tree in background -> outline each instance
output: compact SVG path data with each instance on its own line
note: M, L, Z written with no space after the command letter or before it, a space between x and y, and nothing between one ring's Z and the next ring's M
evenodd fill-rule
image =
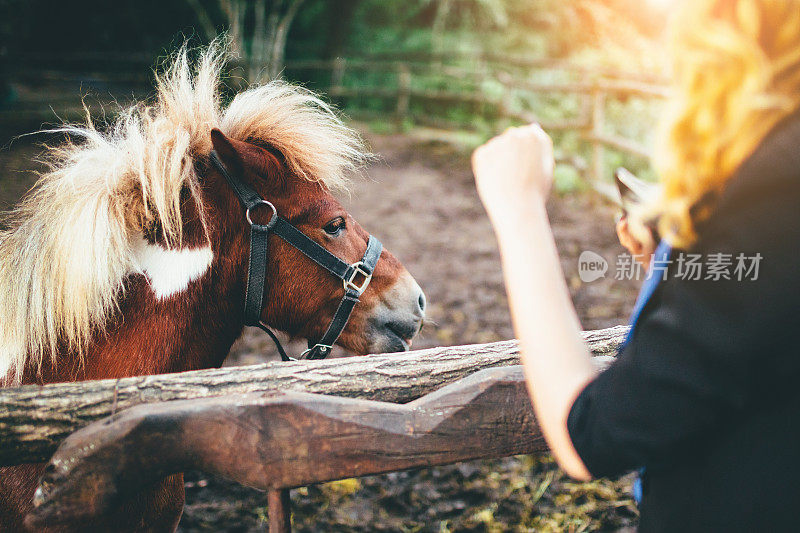
M223 27L228 33L232 48L242 59L246 78L252 83L278 77L284 66L286 46L290 28L305 0L218 0L216 7L201 0L186 0L195 12L200 27L209 41L215 39L218 34L218 26L213 20L221 18Z
M660 32L665 16L643 0L138 0L134 2L35 0L0 0L0 48L5 48L5 59L35 54L43 61L52 56L55 63L60 54L116 53L155 58L169 53L187 39L194 45L216 38L221 32L228 32L234 51L240 55L245 77L255 82L280 75L286 58L329 59L339 56L388 55L402 56L457 53L569 58L583 57L589 65L599 61L639 72L649 67L640 63L661 54L643 51L641 36L650 37Z
M361 0L328 0L326 8L327 36L322 56L326 59L332 59L340 56L344 54L348 45L355 17Z
M648 70L659 70L661 66L660 38L665 27L666 13L644 0L537 0L537 9L530 9L530 2L516 2L515 20L519 20L522 27L529 26L547 35L547 55L551 57L566 57L590 53L589 63L597 65L607 64L633 71Z
M411 54L489 54L573 59L585 56L587 63L594 64L598 61L606 65L639 72L651 68L660 54L651 45L660 36L666 14L643 0L359 0L353 21L346 23L355 30L350 33L349 46L342 46L351 56L366 53Z
M443 34L451 23L463 31L487 29L496 27L505 28L509 22L508 14L509 0L422 0L423 6L430 5L434 7L435 13L431 27L431 37L432 51L437 54L445 53Z

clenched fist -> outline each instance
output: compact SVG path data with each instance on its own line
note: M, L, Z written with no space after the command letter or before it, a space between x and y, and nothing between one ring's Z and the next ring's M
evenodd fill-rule
M527 126L510 129L475 150L472 157L472 165L479 194L489 215L494 219L509 211L514 211L534 198L547 199L553 182L554 161L552 140L537 123Z

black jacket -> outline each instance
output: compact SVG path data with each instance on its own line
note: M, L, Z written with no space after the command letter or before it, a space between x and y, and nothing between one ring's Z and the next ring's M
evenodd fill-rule
M751 256L761 255L757 278L708 280L680 279L675 260L682 252L674 249L668 277L657 286L638 318L633 335L616 362L583 390L571 408L568 423L571 438L586 466L594 476L613 476L644 467L640 532L789 531L800 528L796 510L800 497L800 238L800 116L796 114L774 130L732 178L718 198L713 215L697 230L701 238L688 252L702 254L704 260L717 253Z

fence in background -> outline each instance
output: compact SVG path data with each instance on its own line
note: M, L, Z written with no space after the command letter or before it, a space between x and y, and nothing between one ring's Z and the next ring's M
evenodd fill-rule
M644 160L649 158L649 151L643 143L614 133L607 116L608 102L635 97L649 101L665 99L667 91L659 79L637 78L616 71L593 69L551 59L528 60L487 55L479 58L463 56L419 56L415 58L341 58L325 61L312 60L287 62L284 73L289 79L306 84L344 106L355 118L376 118L393 121L401 128L413 124L453 130L470 129L469 117L485 116L498 128L514 124L538 122L550 132L575 132L590 148L589 161L575 155L563 156L561 161L571 164L592 184L603 190L606 150L613 150ZM151 58L133 55L83 54L56 59L49 57L11 58L11 79L19 84L18 99L0 112L2 122L73 119L83 115L81 97L88 95L88 103L109 101L111 94L120 105L131 99L144 97L152 92ZM579 98L578 112L569 118L544 119L523 100L538 97ZM459 107L467 110L467 120L453 121L445 118L448 110ZM237 66L232 64L230 82L238 83ZM114 106L105 106L103 112L113 113ZM546 83L540 79L558 79Z
M498 63L486 63L470 67L449 65L444 63L352 59L338 58L330 61L299 61L287 63L286 70L291 73L304 72L326 72L330 81L326 91L330 97L350 101L367 98L378 98L394 102L394 119L400 128L408 122L443 128L464 128L464 124L455 123L414 112L410 104L413 99L433 102L444 108L455 103L493 108L493 115L502 121L517 123L539 122L546 131L576 131L591 145L592 160L587 170L592 182L601 183L604 173L604 150L609 148L644 159L650 158L650 151L640 142L607 132L606 106L609 100L622 97L633 97L660 100L669 96L664 85L653 82L614 78L607 72L594 72L557 61L516 61L511 65L517 70L549 69L584 77L589 81L559 82L540 82L523 79L506 69L497 70ZM523 110L516 103L521 92L530 95L577 95L581 98L580 111L576 117L558 120L542 120L534 110ZM369 85L349 86L342 83L349 72L392 74L397 83L390 87ZM414 83L416 76L426 80L434 72L438 77L456 82L471 80L477 89L471 90L421 88ZM492 81L501 88L501 94L488 95L479 88L485 81ZM565 158L566 162L582 167L574 158Z

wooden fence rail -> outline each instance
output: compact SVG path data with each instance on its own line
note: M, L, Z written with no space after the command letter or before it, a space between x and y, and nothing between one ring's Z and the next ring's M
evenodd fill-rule
M289 489L318 482L477 459L542 452L547 449L534 417L520 365L483 370L405 405L297 392L237 395L194 400L180 400L132 408L107 421L96 422L69 436L51 459L36 496L35 527L52 526L62 521L80 522L113 514L119 502L169 475L190 469L224 477L251 487L269 490L269 531L284 532L290 530Z
M288 489L318 482L484 458L496 458L544 451L546 446L533 414L514 340L507 342L419 351L401 355L263 365L255 372L242 368L152 377L150 382L129 381L114 389L119 408L119 390L125 390L124 405L139 404L107 419L83 426L64 440L51 459L36 496L32 525L42 526L111 514L117 502L171 474L195 468L253 487L269 490L270 532L290 531ZM49 427L68 413L81 410L83 404L105 404L99 398L109 393L107 381L40 387L49 405L58 397L63 404L45 414L42 424ZM608 366L627 332L626 326L584 333L598 369ZM21 414L12 422L5 413L0 427L18 427L17 435L35 434L32 386L7 391ZM183 399L152 402L166 397Z
M390 354L316 361L276 362L250 366L118 379L0 389L0 466L47 460L68 435L88 424L137 405L238 394L298 391L397 403L406 403L482 369L519 364L517 341L503 341L495 343L419 350L400 355ZM603 330L584 332L584 338L596 356L614 356L628 328L621 326Z

